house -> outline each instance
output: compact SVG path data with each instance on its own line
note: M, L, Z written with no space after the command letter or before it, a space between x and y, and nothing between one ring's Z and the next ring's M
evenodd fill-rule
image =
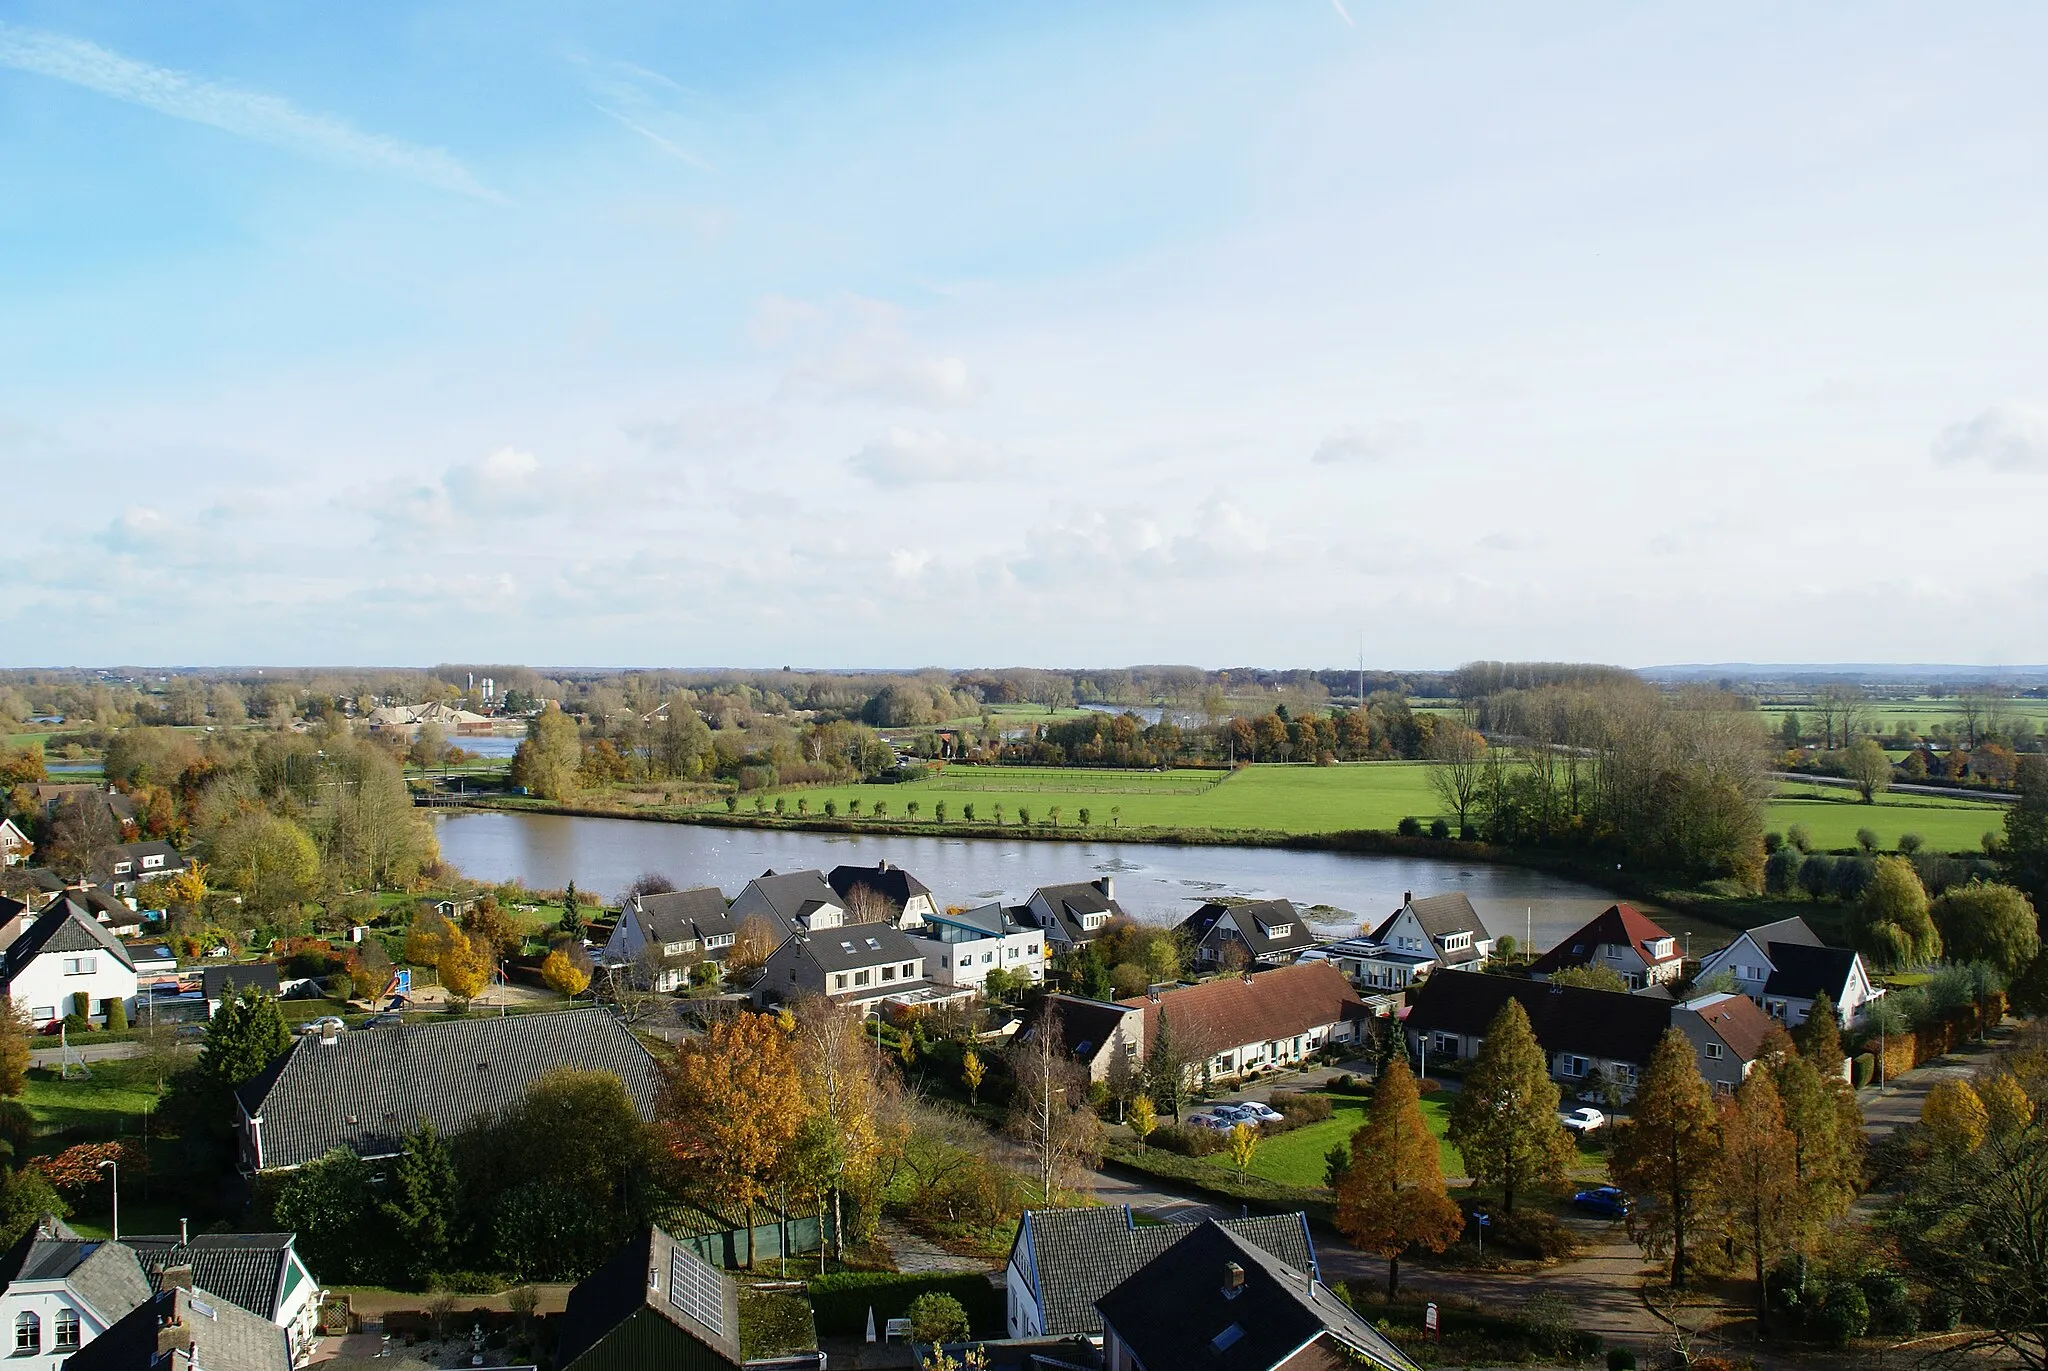
M11 817L0 819L0 867L25 865L33 853L35 845Z
M282 993L279 967L273 963L235 963L206 966L201 973L201 991L207 1007L207 1018L212 1018L228 1000L235 998L245 989L253 989L277 999Z
M748 883L727 910L736 927L757 916L770 920L778 936L801 931L808 932L840 927L845 921L845 908L821 872L815 869L780 874L771 869Z
M424 724L432 723L441 728L446 736L489 736L495 732L495 725L491 717L438 702L430 704L386 706L371 711L365 718L369 732L394 734L410 739L416 737Z
M29 802L47 819L53 818L58 807L65 804L82 804L96 801L104 806L117 830L137 823L137 812L131 799L111 784L104 785L89 783L39 783L28 786Z
M123 1242L136 1253L153 1288L161 1291L181 1278L178 1272L185 1269L189 1283L273 1324L285 1332L294 1364L305 1365L315 1348L321 1290L319 1284L296 1251L294 1233L209 1233L194 1235L128 1237Z
M167 1282L114 1326L64 1363L67 1371L292 1371L293 1351L282 1328L201 1287Z
M46 1216L0 1258L0 1321L11 1333L11 1352L6 1365L25 1371L58 1371L74 1353L98 1340L150 1296L150 1287L135 1253L124 1244L84 1239L53 1217Z
M129 902L105 890L93 886L69 892L71 899L100 924L117 937L130 937L139 933L145 922L144 918Z
M657 959L659 967L651 972L652 989L667 992L685 983L694 964L707 960L724 962L736 938L737 925L719 888L708 887L628 897L597 959L602 967L635 968L645 959Z
M1024 977L1035 986L1044 980L1046 934L1029 920L1024 909L993 902L963 911L932 912L925 916L913 940L922 943L936 943L937 947L925 949L927 972L935 984L980 990L989 972L998 969L1013 977Z
M0 895L0 951L9 946L35 922L35 913L27 903Z
M1550 1076L1573 1094L1611 1084L1625 1099L1668 1029L1678 1027L1694 1042L1696 1061L1704 1077L1719 1088L1738 1084L1754 1061L1770 1025L1753 1005L1735 1006L1716 996L1679 1005L1665 998L1471 973L1445 973L1430 977L1415 995L1404 1025L1411 1051L1419 1054L1426 1073L1429 1061L1460 1062L1475 1058L1497 1015L1512 998L1520 1002L1550 1063Z
M0 892L25 902L31 910L40 911L67 889L68 885L62 876L47 867L16 866L12 868L0 867Z
M1668 983L1680 978L1684 960L1676 937L1627 904L1614 904L1533 962L1529 974L1540 981L1568 967L1602 966L1620 976L1630 990Z
M820 995L870 1013L886 1001L921 1004L956 998L969 992L934 987L926 977L926 959L931 942L909 936L886 924L863 924L790 934L768 957L752 992L755 1006L764 1007L793 1002L808 995Z
M873 867L843 865L834 868L826 880L845 908L853 912L866 905L891 911L886 921L906 929L916 929L939 911L929 889L921 880L885 859Z
M1197 965L1230 969L1283 965L1294 961L1317 941L1305 921L1289 900L1279 899L1228 904L1220 902L1205 903L1178 927L1193 946Z
M1191 1230L1187 1224L1137 1224L1128 1205L1087 1208L1026 1210L1020 1218L1005 1271L1007 1336L1012 1339L1042 1337L1101 1338L1103 1319L1094 1305ZM1318 1269L1305 1213L1295 1213L1221 1221L1231 1232L1301 1272L1316 1273Z
M1361 990L1380 992L1399 992L1413 984L1437 964L1434 952L1395 951L1369 938L1350 938L1313 947L1301 953L1301 961L1326 961L1332 963Z
M1132 1006L1057 993L1045 997L1043 1013L1056 1017L1066 1052L1085 1069L1091 1083L1106 1080L1111 1063L1119 1053L1134 1064L1142 1057L1143 1010Z
M1032 921L1045 930L1056 951L1084 945L1096 938L1112 918L1125 917L1125 912L1114 898L1113 877L1103 876L1093 881L1043 887L1034 891L1026 905Z
M653 1058L628 1029L603 1009L590 1008L507 1017L448 1020L302 1037L236 1092L241 1166L249 1174L293 1169L343 1146L365 1160L386 1159L401 1152L404 1137L425 1121L450 1134L516 1104L539 1078L558 1066L606 1071L620 1077L643 1118L653 1118L658 1075Z
M1496 944L1464 892L1451 892L1417 900L1407 891L1402 904L1371 936L1372 940L1396 952L1424 954L1432 958L1434 966L1477 970L1484 966Z
M1308 1270L1291 1264L1214 1219L1185 1227L1166 1248L1094 1302L1101 1321L1105 1371L1172 1371L1192 1367L1214 1367L1221 1371L1308 1371L1361 1366L1384 1371L1414 1371L1414 1365L1388 1338Z
M652 1224L571 1290L560 1323L554 1365L563 1371L709 1371L742 1366L737 1288L719 1270Z
M1825 992L1844 1027L1860 1027L1871 1002L1885 992L1874 983L1859 955L1852 950L1827 947L1802 919L1797 916L1747 930L1728 946L1702 959L1697 978L1702 985L1725 970L1732 975L1735 989L1760 1005L1770 1017L1793 1027L1803 1023L1817 998Z
M1150 1053L1162 1021L1169 1022L1174 1039L1197 1066L1198 1072L1213 1079L1227 1079L1270 1067L1298 1064L1328 1044L1356 1042L1369 1016L1362 1001L1343 974L1328 962L1305 962L1259 974L1228 977L1118 1002L1142 1013L1143 1055Z
M0 993L5 993L32 1028L40 1028L75 1012L82 998L85 1016L104 1021L109 1000L121 1002L125 1016L137 994L137 976L126 948L92 916L74 894L67 894L48 906L0 955Z
M160 840L146 840L115 845L96 854L89 879L91 883L122 897L133 897L144 881L172 876L188 869L188 862L170 843Z

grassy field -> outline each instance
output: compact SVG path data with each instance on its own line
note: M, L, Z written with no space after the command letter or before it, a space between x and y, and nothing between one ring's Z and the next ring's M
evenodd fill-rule
M1921 795L1883 793L1872 806L1863 804L1852 789L1787 782L1766 810L1766 828L1785 834L1793 824L1804 825L1818 849L1855 847L1857 830L1868 827L1878 834L1881 847L1894 850L1902 833L1917 833L1930 851L1979 853L1984 832L2002 832L2005 806Z
M56 1135L101 1139L140 1135L142 1114L155 1109L156 1094L140 1082L134 1068L123 1062L92 1063L88 1077L62 1081L54 1070L31 1068L21 1100L36 1120L38 1137ZM60 1147L39 1144L37 1150L54 1151Z

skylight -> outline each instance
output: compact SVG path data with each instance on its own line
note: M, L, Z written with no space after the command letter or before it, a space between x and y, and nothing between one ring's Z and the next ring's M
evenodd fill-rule
M1212 1348L1219 1353L1227 1350L1238 1342L1244 1335L1245 1330L1238 1324L1232 1323L1212 1339Z

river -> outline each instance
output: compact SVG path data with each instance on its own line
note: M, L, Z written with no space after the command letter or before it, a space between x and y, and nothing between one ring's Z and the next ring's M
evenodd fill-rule
M510 813L440 813L434 816L443 859L474 880L522 882L537 889L559 889L569 882L611 900L642 873L657 872L680 887L712 883L731 896L761 873L891 861L923 879L941 904L969 905L997 898L1019 903L1037 886L1112 876L1117 900L1129 913L1150 922L1176 922L1206 900L1223 896L1291 898L1328 935L1355 933L1362 919L1380 920L1400 904L1404 892L1425 895L1463 889L1495 935L1510 935L1547 949L1614 901L1614 896L1587 885L1519 868L1421 858L1269 848L864 835ZM1729 941L1730 933L1712 924L1658 915L1674 933L1692 932L1694 955Z

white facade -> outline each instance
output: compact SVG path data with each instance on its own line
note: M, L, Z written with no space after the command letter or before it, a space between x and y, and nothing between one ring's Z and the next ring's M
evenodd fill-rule
M1389 950L1433 958L1444 963L1477 969L1482 968L1492 954L1496 942L1481 930L1461 930L1447 934L1440 944L1434 940L1410 908L1404 907L1379 931L1378 940Z
M1773 995L1766 988L1776 969L1770 957L1747 932L1726 947L1702 960L1698 980L1702 982L1724 970L1730 971L1736 990L1754 1001L1772 1018L1794 1028L1803 1023L1813 1007L1813 998L1801 996ZM1855 955L1847 974L1840 998L1834 1008L1843 1027L1853 1029L1861 1025L1870 1004L1884 992L1873 983L1859 954Z
M937 944L925 953L926 975L936 983L951 987L980 989L990 971L1000 969L1013 976L1023 975L1036 985L1044 980L1046 938L1043 929L1004 924L1000 906L995 907L992 921L1010 931L997 934L970 921L936 913L925 914L925 925L918 933L920 940Z
M9 1355L5 1365L25 1371L61 1371L64 1361L86 1343L100 1335L129 1310L107 1318L72 1291L63 1280L15 1281L0 1298L0 1321L4 1321Z
M83 992L88 998L88 1015L104 1024L106 1000L119 999L131 1019L138 987L136 973L109 950L97 949L41 953L20 971L7 988L17 1011L27 1016L32 1027L40 1027L59 1020L72 1011L73 995Z

